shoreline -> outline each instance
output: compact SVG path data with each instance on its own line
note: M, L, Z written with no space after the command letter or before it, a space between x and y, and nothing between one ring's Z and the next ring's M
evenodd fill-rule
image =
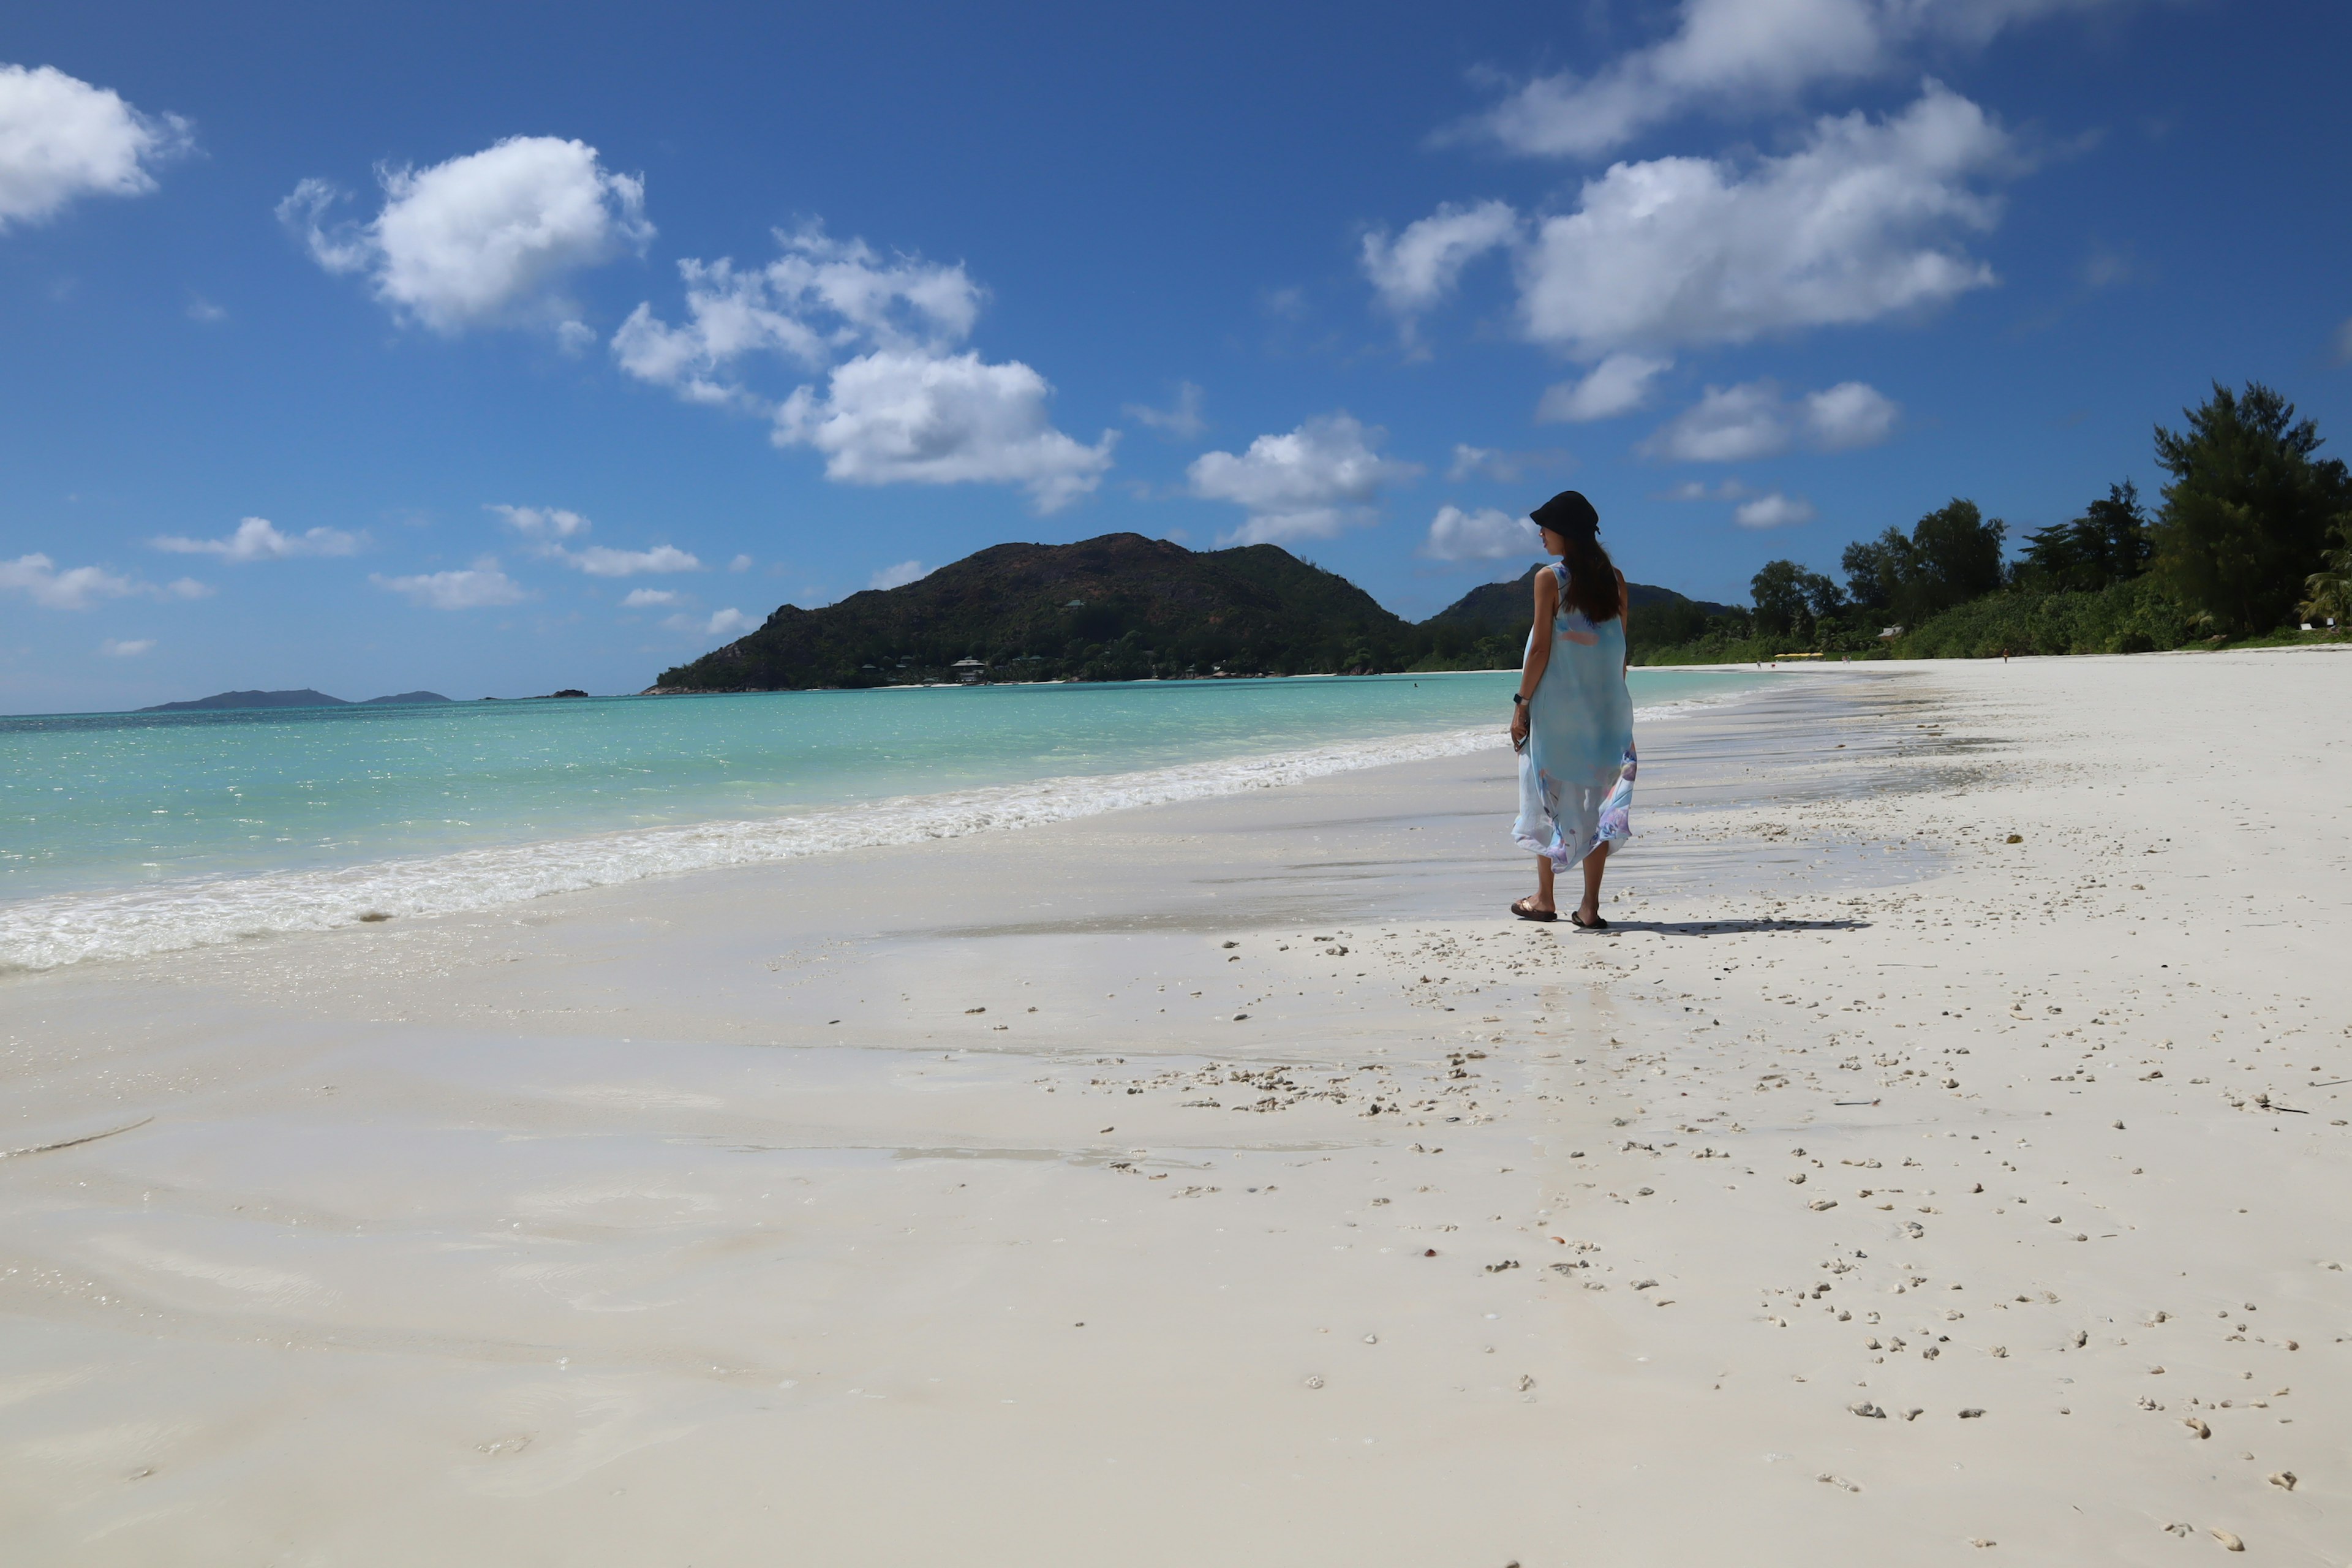
M2169 1525L2229 1531L2281 1561L2331 1562L2352 1386L2352 986L2332 958L2346 915L2342 674L2211 659L1848 668L1643 729L1633 842L1610 868L1605 936L1504 918L1528 871L1508 845L1509 775L1486 751L990 835L600 889L530 905L47 972L0 984L0 1069L17 1111L0 1164L1 1527L27 1563L770 1563L1297 1562L1605 1562L1909 1560L2171 1561Z
M1499 746L1502 734L1481 728L1417 731L1122 772L1083 773L837 804L812 804L751 817L734 816L452 847L431 853L224 876L202 874L0 900L0 980L74 963L108 961L417 916L487 911L589 889L885 845L941 840L1179 801L1291 785L1334 773ZM1750 688L1717 695L1657 695L1635 713L1644 721L1741 700Z

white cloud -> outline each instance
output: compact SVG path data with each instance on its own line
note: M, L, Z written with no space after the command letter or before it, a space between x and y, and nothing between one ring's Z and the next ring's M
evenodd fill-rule
M1447 479L1458 481L1477 477L1507 483L1516 483L1531 471L1562 468L1572 465L1572 457L1563 450L1553 448L1521 451L1508 451L1456 443L1453 449L1453 458L1446 474Z
M1777 385L1768 380L1726 387L1708 386L1700 401L1647 437L1639 448L1644 455L1663 460L1708 462L1740 461L1786 451L1792 439L1789 412Z
M368 224L326 226L322 220L342 194L326 181L306 178L278 207L278 217L303 238L313 258L330 272L365 272L378 298L400 314L445 335L482 325L562 325L576 313L559 290L565 275L645 246L655 231L643 216L643 182L603 168L595 149L575 140L539 136L509 138L486 150L419 170L407 167L379 169L385 204Z
M1052 389L1037 372L1019 361L988 365L974 353L941 357L924 351L878 350L833 368L823 397L803 385L776 411L773 438L779 446L806 445L824 453L827 478L854 484L1003 482L1026 487L1038 511L1049 513L1094 490L1110 464L1117 432L1106 430L1097 444L1087 446L1051 426L1045 408Z
M1383 230L1366 234L1361 241L1361 265L1385 307L1399 318L1410 337L1412 319L1451 293L1465 266L1480 256L1510 244L1517 237L1519 220L1517 212L1505 201L1488 200L1469 206L1442 205L1430 216L1412 223L1392 240Z
M1485 508L1467 513L1448 503L1437 511L1419 552L1425 557L1447 562L1486 561L1531 556L1539 552L1540 542L1534 526L1525 519L1513 517L1496 509Z
M625 551L595 544L575 551L561 542L579 538L591 531L592 522L582 514L563 509L525 507L489 502L485 509L499 514L508 526L526 540L532 553L541 559L552 560L593 576L614 577L704 570L698 557L666 543L643 551Z
M1543 219L1517 258L1522 328L1528 338L1580 358L1680 345L1737 342L1805 327L1857 323L1939 305L1994 281L1990 268L1953 244L1954 233L1990 229L2000 204L1971 183L2016 167L2008 136L1973 103L1930 81L1913 106L1886 121L1854 114L1819 120L1801 149L1744 171L1719 161L1680 157L1617 164L1582 186L1577 211Z
M706 635L733 637L753 629L761 623L733 606L714 611L703 626Z
M730 561L726 569L731 573L741 573L751 570L754 563L753 558L748 553L739 553Z
M184 313L191 321L209 324L226 320L228 313L226 309L198 295L192 295Z
M671 389L691 402L766 406L740 379L740 362L755 354L777 354L814 372L857 348L944 350L970 335L982 295L961 265L944 266L901 255L886 260L861 239L835 240L814 222L794 232L775 231L782 256L763 268L740 271L729 258L709 264L691 258L677 264L687 289L688 322L674 328L655 318L649 304L641 303L615 334L612 346L625 371Z
M815 224L775 236L784 254L763 268L739 271L731 261L682 260L688 320L671 327L641 303L614 337L611 347L625 371L694 402L767 414L776 446L808 446L824 454L827 478L856 484L995 482L1023 485L1040 512L1050 512L1095 489L1111 463L1112 430L1090 447L1053 427L1045 409L1052 389L1040 374L1019 361L990 365L972 352L954 353L975 323L982 292L962 269L902 255L886 259L861 240L835 240ZM744 372L767 356L827 374L824 390L804 384L778 403L753 389Z
M1793 498L1774 490L1737 507L1734 516L1738 525L1746 528L1761 530L1805 522L1816 516L1812 503L1801 498Z
M703 565L695 555L669 545L660 545L643 551L623 551L595 544L579 552L557 552L560 558L575 569L599 577L622 577L647 574L667 574L700 571Z
M873 590L888 590L910 584L929 574L929 570L918 560L909 560L876 570L866 585Z
M485 509L496 513L516 532L535 542L548 543L582 535L590 531L592 525L583 515L564 509L520 507L500 503L488 503Z
M49 67L0 66L0 233L12 223L39 223L78 197L92 195L140 195L156 189L152 166L192 147L191 126L179 116L144 114L110 89L98 88Z
M469 569L445 571L428 574L393 577L371 574L370 580L380 587L402 595L417 605L450 611L504 605L522 602L527 596L523 589L502 572L495 557L486 556L477 560Z
M1663 492L1660 499L1681 502L1706 500L1736 500L1745 499L1756 493L1738 479L1727 479L1713 488L1696 480L1684 481Z
M1202 413L1203 392L1200 386L1188 381L1178 383L1173 406L1165 410L1135 404L1125 405L1122 411L1126 416L1171 439L1196 440L1208 427Z
M1493 140L1510 151L1528 155L1591 157L1611 151L1654 125L1697 107L1723 113L1787 104L1813 84L1878 77L1903 68L1914 45L1930 42L1980 47L2009 24L2062 9L2088 8L2103 0L1682 0L1679 26L1674 35L1583 78L1565 73L1531 79L1454 133Z
M1479 447L1457 442L1453 448L1453 460L1447 471L1447 479L1455 481L1491 473L1496 465L1504 461L1504 455L1495 449ZM1515 476L1493 472L1493 477L1505 479Z
M1370 521L1369 510L1384 484L1412 478L1423 471L1418 466L1381 457L1376 448L1386 434L1343 413L1310 419L1288 434L1259 436L1242 455L1214 450L1195 459L1186 470L1193 494L1242 506L1249 513L1242 527L1220 537L1220 544L1287 542L1334 537L1350 522Z
M1664 461L1732 462L1776 455L1801 442L1819 451L1841 451L1878 443L1890 435L1900 408L1865 383L1849 382L1789 402L1776 382L1767 379L1727 387L1708 386L1700 401L1653 433L1638 448L1643 455Z
M1540 396L1535 417L1540 422L1585 422L1609 418L1638 409L1646 402L1653 379L1672 366L1672 359L1622 353L1611 354L1580 380L1555 384Z
M1875 445L1888 437L1899 414L1899 406L1865 383L1847 382L1808 395L1804 400L1804 422L1812 444L1823 451L1837 451Z
M236 531L227 538L205 540L179 536L161 536L149 541L152 547L167 552L212 554L227 562L238 563L307 556L346 556L356 552L362 543L359 535L326 527L315 527L299 535L283 534L264 518L243 518Z
M137 639L126 640L109 638L102 641L100 647L101 655L111 658L135 658L152 649L155 645L154 639Z
M208 585L184 577L163 586L122 576L94 565L58 570L52 557L35 552L11 561L0 561L0 590L20 591L41 607L74 611L90 608L98 600L137 595L161 600L203 598L214 592Z
M622 601L622 608L639 608L674 605L681 602L682 595L675 591L646 588L632 590Z

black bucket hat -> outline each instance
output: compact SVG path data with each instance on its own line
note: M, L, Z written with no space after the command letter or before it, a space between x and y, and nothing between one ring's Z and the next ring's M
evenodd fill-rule
M1599 527L1599 513L1580 491L1568 490L1559 493L1529 514L1530 520L1538 526L1572 540L1595 537Z

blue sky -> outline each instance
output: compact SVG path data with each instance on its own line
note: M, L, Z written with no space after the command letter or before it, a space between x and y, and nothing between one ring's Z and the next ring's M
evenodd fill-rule
M0 58L0 711L105 710L243 686L478 695L635 689L788 601L811 606L1007 540L1064 541L1129 529L1192 544L1271 538L1418 617L1528 561L1513 519L1567 484L1587 491L1633 577L1726 600L1776 555L1832 570L1843 543L1966 495L2020 531L2066 516L2126 476L2155 491L2148 432L2220 380L2272 382L2340 441L2352 438L2343 12L2194 0L1727 0L1537 6L847 7L128 5L95 3L16 14Z

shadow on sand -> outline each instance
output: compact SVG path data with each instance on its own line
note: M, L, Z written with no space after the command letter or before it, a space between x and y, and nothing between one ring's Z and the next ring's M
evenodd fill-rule
M1612 921L1605 930L1587 934L1563 919L1559 924L1580 934L1612 935L1643 932L1664 936L1698 937L1772 932L1835 931L1866 929L1874 922L1855 920L1792 920L1766 918L1745 920L1666 921Z

